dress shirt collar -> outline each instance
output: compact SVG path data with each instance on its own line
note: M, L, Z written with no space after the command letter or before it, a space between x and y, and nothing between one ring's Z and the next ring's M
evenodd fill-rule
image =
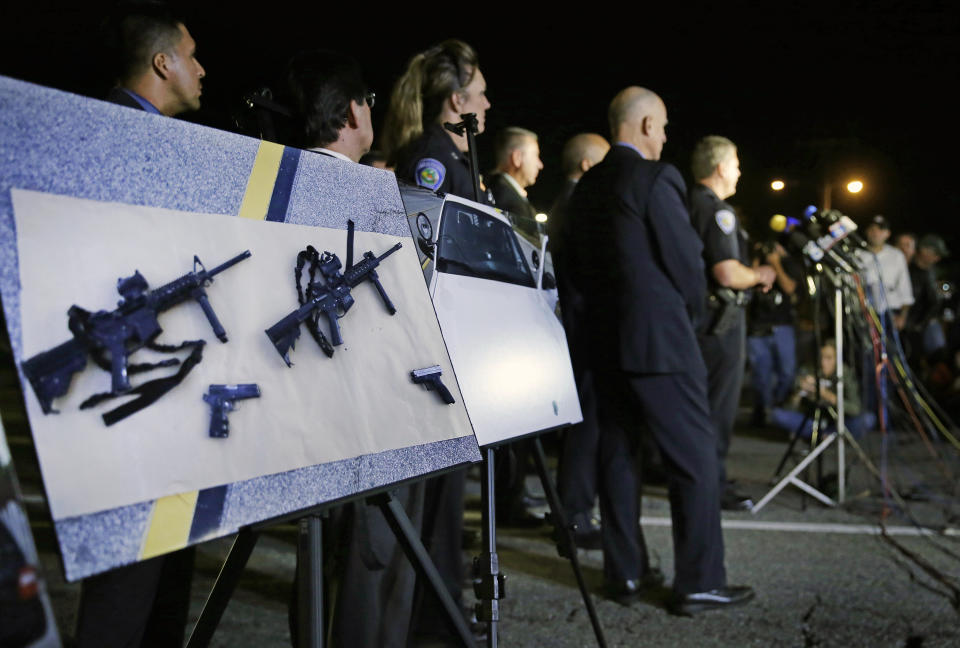
M633 150L637 153L643 158L646 159L646 156L634 145L630 143L623 141L619 141L614 144L621 146L629 148Z
M525 198L527 197L527 192L519 184L510 174L504 172L500 175L510 184L519 195Z
M119 88L133 99L142 107L144 111L155 114L162 114L161 111L157 108L149 101L140 95L126 88Z
M308 149L308 150L319 153L353 163L353 160L341 153L327 148L321 147L316 147Z

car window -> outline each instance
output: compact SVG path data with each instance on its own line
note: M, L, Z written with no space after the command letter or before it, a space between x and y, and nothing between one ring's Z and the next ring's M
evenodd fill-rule
M447 202L444 207L440 225L437 254L437 271L446 273L494 280L534 288L535 281L511 226L492 216L458 203Z

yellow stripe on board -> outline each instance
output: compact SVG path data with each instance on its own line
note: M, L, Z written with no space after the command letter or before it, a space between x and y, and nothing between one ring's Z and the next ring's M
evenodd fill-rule
M168 496L155 500L153 511L141 553L140 559L146 559L185 547L187 543L198 497L198 491Z
M261 140L238 215L244 218L259 220L265 219L277 177L284 149L283 145Z

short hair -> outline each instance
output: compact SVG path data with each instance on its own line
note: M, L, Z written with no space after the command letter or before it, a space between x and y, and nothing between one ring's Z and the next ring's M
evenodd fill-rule
M183 23L182 18L169 7L160 1L121 2L103 24L102 29L110 65L114 68L114 81L123 82L134 79L150 68L154 54L161 52L172 52L182 37L180 27Z
M527 129L519 127L506 127L497 134L494 144L494 158L496 166L500 167L508 160L513 151L520 148L530 139L537 143L538 138L537 134Z
M350 101L363 102L368 89L363 79L359 63L350 56L326 50L314 50L298 54L288 62L284 76L287 98L294 117L297 144L307 148L327 145L337 140L341 129L346 126Z
M717 166L736 152L736 146L732 141L725 137L714 135L710 135L703 138L697 143L691 156L691 170L696 181L702 180L713 174Z

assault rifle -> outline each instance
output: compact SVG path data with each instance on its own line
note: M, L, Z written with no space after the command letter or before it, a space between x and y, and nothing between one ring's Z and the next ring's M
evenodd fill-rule
M305 323L311 334L329 358L334 354L333 346L341 345L343 341L337 320L345 315L355 301L350 291L364 280L372 281L390 315L396 314L396 309L380 282L376 267L387 257L403 246L399 242L380 256L375 256L372 251L367 251L359 263L353 265L353 249L354 223L349 219L347 234L347 268L341 273L342 264L336 254L326 251L321 255L311 246L299 254L295 273L301 306L265 331L268 337L288 366L293 366L288 356L300 334L300 324ZM300 279L303 266L306 260L311 261L310 280L305 293L300 291ZM328 320L332 346L320 329L317 322L322 313ZM318 270L324 281L314 281L313 277Z
M213 280L214 276L251 256L249 249L209 271L195 255L193 271L151 292L146 280L137 270L133 276L119 279L117 289L121 296L117 308L111 311L102 310L92 313L75 305L68 310L68 326L73 335L73 339L24 361L22 368L38 399L44 414L53 413L52 401L68 391L73 374L85 369L88 354L98 366L111 372L111 392L91 397L81 408L95 404L103 399L141 389L147 385L132 389L128 374L180 363L175 359L143 365L128 365L129 355L143 347L159 351L172 351L189 346L195 347L190 368L199 362L203 341L188 342L173 347L154 343L162 331L158 319L160 313L189 299L194 299L199 303L216 336L223 342L227 341L226 333L209 302L205 289ZM159 379L168 381L162 385L160 395L174 386L168 379ZM159 397L155 389L143 406ZM180 379L187 373L181 369ZM137 411L137 407L123 415Z

